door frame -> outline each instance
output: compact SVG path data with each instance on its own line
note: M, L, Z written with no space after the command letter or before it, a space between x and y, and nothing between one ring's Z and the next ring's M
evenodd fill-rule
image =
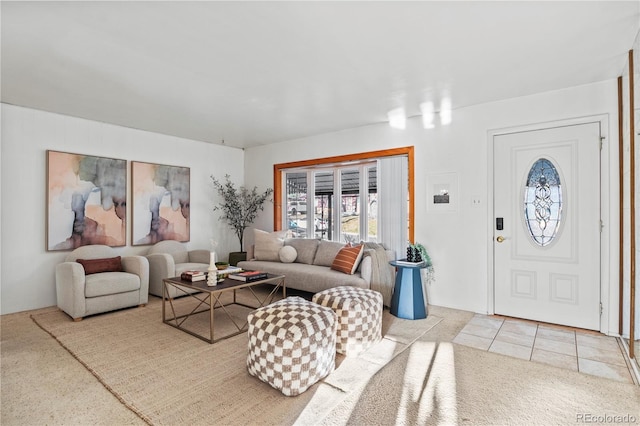
M487 200L488 225L487 230L487 314L495 314L494 291L495 287L494 225L494 159L495 137L509 134L549 129L591 123L599 123L601 131L600 169L601 170L600 185L600 202L601 220L603 225L600 240L600 296L601 304L600 333L618 335L610 329L611 318L618 318L617 305L610 303L618 297L617 290L617 285L611 287L610 283L617 281L617 275L611 278L611 264L617 264L618 253L617 244L610 239L616 238L619 225L615 215L611 214L610 209L612 205L618 205L618 193L612 186L610 157L611 141L609 130L609 114L596 115L523 125L497 129L492 129L487 132L488 149L487 154L487 175L488 179ZM612 289L616 291L615 295L609 294ZM613 147L617 150L617 141Z

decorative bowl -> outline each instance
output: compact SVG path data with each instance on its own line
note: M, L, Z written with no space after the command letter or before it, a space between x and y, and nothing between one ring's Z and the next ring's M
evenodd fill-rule
M227 262L216 262L215 265L218 270L222 270L226 269L229 265Z

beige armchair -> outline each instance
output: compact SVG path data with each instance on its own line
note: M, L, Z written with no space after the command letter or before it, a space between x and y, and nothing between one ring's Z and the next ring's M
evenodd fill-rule
M119 258L113 248L103 245L90 245L77 248L66 257L64 262L56 266L56 283L57 305L77 322L86 316L133 306L144 306L148 301L149 266L146 258L142 256L127 256Z
M170 240L164 240L153 245L146 256L149 263L149 293L162 298L162 293L163 279L180 276L181 273L188 270L199 270L205 272L209 269L210 253L208 250L194 250L188 251L186 247L178 241ZM172 298L186 295L187 293L177 290L173 287L168 287L168 297Z

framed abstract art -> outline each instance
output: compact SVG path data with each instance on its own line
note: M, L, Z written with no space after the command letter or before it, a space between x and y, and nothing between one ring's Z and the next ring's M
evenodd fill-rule
M172 166L132 161L131 165L132 175L132 219L132 245L141 245L152 244L165 240L173 240L185 242L190 240L190 168L184 167Z
M47 150L47 202L46 249L50 251L61 250L69 250L85 245L102 244L114 247L126 245L126 209L127 191L126 160L115 159Z

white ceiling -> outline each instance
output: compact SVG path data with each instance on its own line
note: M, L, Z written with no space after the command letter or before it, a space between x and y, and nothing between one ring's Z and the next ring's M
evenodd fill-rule
M420 102L433 101L437 109L443 97L451 97L453 110L460 107L610 79L620 75L640 25L640 1L616 1L397 2L269 2L1 2L1 98L2 102L187 138L239 147L249 147L386 121L388 110L404 106L409 116L418 115Z

